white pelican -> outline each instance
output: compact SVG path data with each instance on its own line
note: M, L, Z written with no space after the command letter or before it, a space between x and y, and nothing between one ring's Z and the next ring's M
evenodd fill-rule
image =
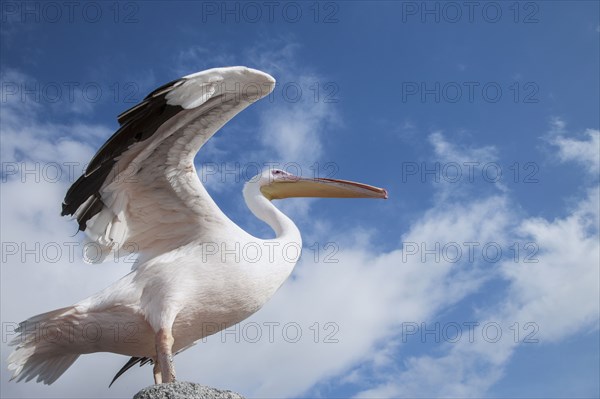
M119 116L120 129L98 150L83 175L68 189L61 214L74 216L90 241L86 255L88 261L99 262L108 255L121 256L127 254L126 247L135 249L138 257L130 273L105 289L73 305L35 316L21 323L11 344L17 346L8 359L12 379L52 383L83 353L109 352L133 356L112 381L134 364L153 362L155 383L175 381L175 372L172 356L205 337L242 321L260 309L289 276L300 254L301 236L295 224L272 204L270 200L294 197L343 197L388 198L384 189L342 180L301 178L279 170L267 170L245 184L243 194L248 208L275 231L277 238L264 240L248 234L224 215L199 181L194 165L195 155L217 130L244 108L273 91L275 81L270 75L244 66L212 69L186 76L162 86L151 93L140 103ZM231 256L231 249L249 247L255 251L249 256Z

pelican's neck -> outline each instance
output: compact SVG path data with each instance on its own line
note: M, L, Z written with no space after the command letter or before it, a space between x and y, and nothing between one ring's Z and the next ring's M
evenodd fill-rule
M261 192L258 184L248 183L244 188L243 194L247 205L254 215L269 225L275 232L277 239L291 241L301 243L301 236L299 231L293 221L273 205Z

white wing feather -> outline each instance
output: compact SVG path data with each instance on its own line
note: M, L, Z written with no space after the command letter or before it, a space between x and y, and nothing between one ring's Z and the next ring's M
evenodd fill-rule
M89 239L85 249L85 260L92 263L102 262L109 254L119 257L135 252L151 256L156 253L163 253L181 246L230 221L220 210L199 181L194 165L194 157L203 144L228 121L247 106L270 93L275 83L273 78L262 72L243 67L213 69L185 77L185 81L166 93L167 105L182 107L179 112L161 125L150 138L132 145L118 157L109 178L104 182L99 192L103 206L100 212L87 221L85 232Z

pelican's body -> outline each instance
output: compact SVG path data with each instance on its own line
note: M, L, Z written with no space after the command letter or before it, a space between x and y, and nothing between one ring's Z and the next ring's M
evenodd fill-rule
M119 322L124 332L118 341L110 334L103 334L106 351L132 356L153 358L155 354L154 332L161 328L165 318L173 320L172 332L174 339L173 352L178 352L204 337L222 330L243 320L261 308L290 275L300 254L302 244L299 230L286 216L278 212L283 225L287 228L277 239L263 240L250 235L229 220L218 224L187 245L145 261L138 262L133 271L99 293L76 304L76 314L85 315L81 321L91 321L113 328L108 322L115 323L115 314L123 315Z
M155 382L169 382L176 379L172 356L203 338L244 320L261 308L289 276L300 255L301 235L294 223L271 203L272 199L302 196L386 198L385 190L357 183L327 179L304 179L279 170L267 170L246 184L243 197L251 211L275 230L276 238L264 240L248 234L224 215L200 183L192 161L198 150L222 125L253 102L269 93L274 88L275 80L263 72L243 67L229 67L204 71L167 84L152 92L143 102L118 117L122 127L98 151L84 174L69 190L63 204L63 215L74 215L89 239L85 254L88 261L100 262L110 255L118 257L133 251L138 257L130 273L100 292L74 305L36 316L23 322L13 343L18 346L8 359L14 378L53 383L82 353L111 352L133 357L117 375L121 374L135 363L153 361Z

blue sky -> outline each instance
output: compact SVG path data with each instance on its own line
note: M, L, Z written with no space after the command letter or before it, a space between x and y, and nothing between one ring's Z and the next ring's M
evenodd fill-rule
M179 378L238 391L251 397L599 397L599 209L600 9L596 1L479 2L470 8L462 2L126 2L56 3L3 1L1 10L2 202L2 360L6 359L11 326L32 315L74 303L116 281L130 269L124 262L84 265L74 223L59 218L60 204L69 184L118 125L115 117L160 85L184 75L216 66L243 65L267 71L279 81L274 93L235 117L195 159L203 182L225 212L239 225L261 237L273 234L244 205L240 190L256 166L271 162L292 172L357 180L389 189L388 201L313 200L293 199L278 204L300 227L306 248L292 277L266 306L231 335L216 335L176 358ZM150 368L134 370L108 390L107 383L126 358L108 354L85 355L52 386L7 383L9 372L2 368L2 397L128 397L152 382ZM294 324L303 334L297 343L277 329L271 343L264 323ZM263 337L255 343L245 334L258 325Z

